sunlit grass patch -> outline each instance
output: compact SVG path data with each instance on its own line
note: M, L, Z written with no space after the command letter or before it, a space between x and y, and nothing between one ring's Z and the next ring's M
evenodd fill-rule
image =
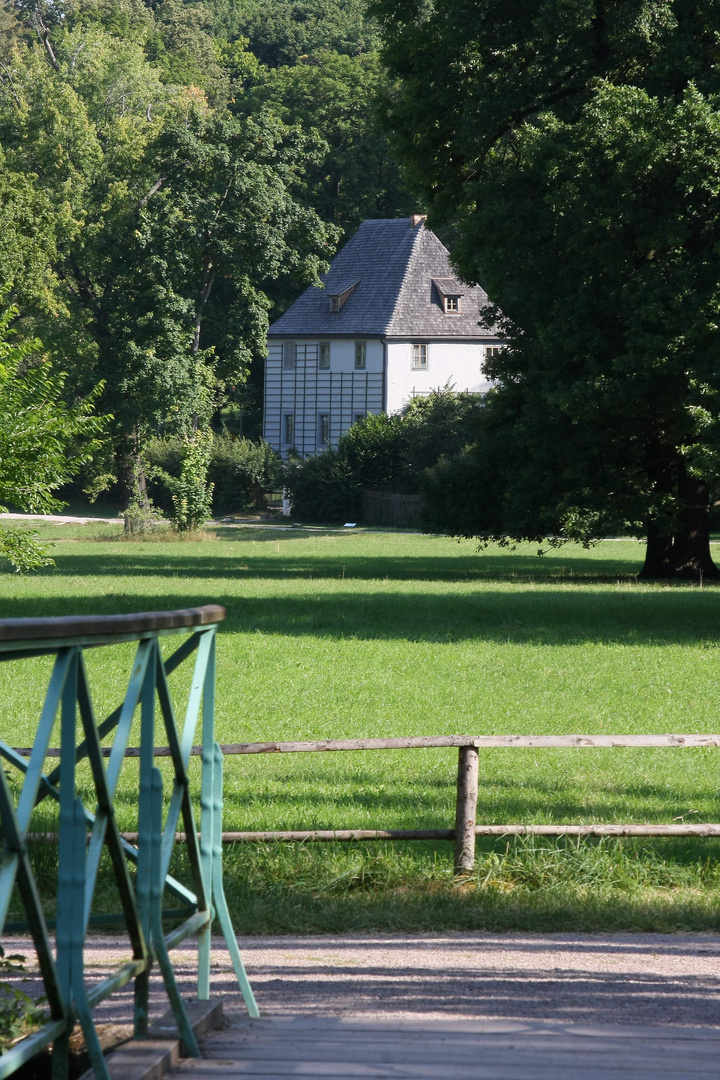
M458 734L717 732L718 592L712 587L638 584L643 549L633 541L603 543L588 551L573 546L539 557L531 546L477 552L475 544L404 533L249 529L222 529L217 539L130 545L78 539L55 547L56 569L25 578L0 573L0 614L6 616L128 612L221 603L229 610L218 640L217 739L222 742ZM242 846L225 851L226 877L239 930L271 930L368 927L487 926L710 926L717 917L716 841L479 842L476 874L459 884L452 879L451 844ZM226 759L224 825L227 831L335 828L449 828L453 824L457 754L446 750L236 757ZM495 823L534 822L720 821L720 756L712 750L511 750L481 752L478 820ZM31 744L51 663L42 659L2 665L3 737L14 746ZM106 715L122 698L132 662L131 644L89 652L87 662L99 717ZM137 810L137 761L126 761L116 809L121 828L134 829ZM173 678L173 693L181 715L190 673L181 668ZM190 770L197 789L199 762Z

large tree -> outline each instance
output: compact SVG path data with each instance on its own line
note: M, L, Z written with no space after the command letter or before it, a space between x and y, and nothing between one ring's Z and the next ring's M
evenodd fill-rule
M0 79L0 131L8 172L23 174L53 209L52 255L49 260L56 289L56 311L31 309L26 317L57 354L73 358L68 388L82 394L102 379L105 387L98 408L111 415L116 467L128 490L136 481L139 446L160 424L182 431L202 426L230 389L245 380L251 355L262 352L269 305L263 289L266 280L284 272L306 283L313 281L333 247L334 231L292 197L313 150L312 141L269 115L237 119L204 88L167 83L168 70L146 56L155 39L140 17L131 22L121 49L118 34L107 26L109 5L98 7L102 17L49 28L47 38L16 51Z
M720 124L716 94L720 88L720 4L715 0L437 0L432 6L415 0L377 0L373 8L384 24L387 64L402 84L387 109L398 147L427 203L432 224L453 226L459 238L453 252L460 274L487 287L510 347L494 360L490 373L499 381L484 409L474 448L435 477L433 525L472 535L591 540L617 528L647 539L644 576L719 576L709 552L709 509L720 493ZM459 492L473 491L472 509L453 510L452 477Z
M300 125L305 132L315 132L324 144L323 151L307 169L302 193L303 201L314 208L323 219L339 225L346 235L353 233L364 219L406 215L414 210L414 203L401 177L399 166L378 123L376 101L387 82L376 50L352 56L323 51L303 58L296 64L259 72L252 87L237 104L237 109L251 115L259 108L269 108L286 123Z

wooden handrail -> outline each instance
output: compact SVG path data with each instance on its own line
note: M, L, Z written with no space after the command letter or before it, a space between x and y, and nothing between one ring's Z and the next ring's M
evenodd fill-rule
M222 605L206 605L199 607L169 611L136 613L132 614L0 619L0 642L34 641L42 639L53 639L132 634L209 625L223 621L227 611Z

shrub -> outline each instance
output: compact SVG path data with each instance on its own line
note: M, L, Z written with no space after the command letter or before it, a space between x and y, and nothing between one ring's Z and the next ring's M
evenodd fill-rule
M166 473L163 478L171 494L172 504L171 520L174 528L181 532L195 530L202 526L211 515L213 486L208 480L208 468L213 446L213 436L211 432L198 431L183 440L183 453L179 478Z
M419 494L423 470L436 465L441 456L458 454L470 440L483 400L477 395L455 393L448 387L431 392L427 397L415 399L398 415L369 415L341 434L336 449L330 449L316 457L289 463L285 471L285 485L289 492L293 511L298 517L320 520L361 517L362 490L382 490L405 494Z
M267 494L281 486L280 460L272 448L263 441L255 442L225 433L213 437L207 479L213 485L212 514L217 516L263 506ZM144 454L148 467L148 488L154 502L168 514L172 514L172 493L166 477L180 479L185 444L180 437L152 439L146 446Z
M472 535L475 529L479 508L486 505L488 492L482 481L477 462L477 456L474 448L468 448L453 457L443 457L434 467L424 470L421 480L421 492L423 496L420 524L423 531L439 534L462 535Z
M303 519L325 521L356 519L360 516L362 488L351 470L345 457L335 450L329 450L319 456L302 460L291 460L286 464L284 482L289 492L293 513Z
M267 494L278 489L281 484L280 459L270 445L262 440L256 442L226 434L215 437L209 472L209 477L215 485L213 508L215 514L220 515L252 507L257 508L264 506Z

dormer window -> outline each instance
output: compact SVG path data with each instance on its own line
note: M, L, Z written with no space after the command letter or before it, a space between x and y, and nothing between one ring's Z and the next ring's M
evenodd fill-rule
M450 278L433 279L432 283L440 303L443 313L450 315L460 315L462 312L462 298L466 291L463 287L457 280Z
M329 297L330 305L330 312L336 314L340 312L349 298L359 281L357 280L351 283L337 287L331 292Z

